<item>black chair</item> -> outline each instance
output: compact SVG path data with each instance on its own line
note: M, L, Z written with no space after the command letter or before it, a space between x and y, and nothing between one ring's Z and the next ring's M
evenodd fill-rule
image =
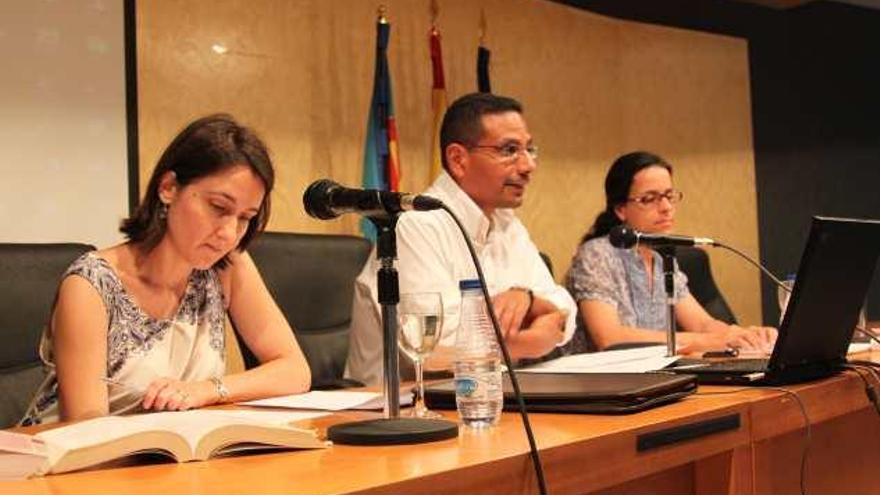
M678 246L675 251L680 270L688 276L688 286L695 299L703 306L710 315L717 319L734 325L738 321L715 283L712 275L708 256L702 248Z
M43 329L48 322L60 278L71 262L84 253L95 249L90 245L69 243L65 244L0 244L0 341L0 421L0 429L12 426L22 417L34 393L46 376L37 350Z
M303 351L311 369L313 389L329 389L357 385L355 381L342 379L348 352L351 314L354 282L366 261L372 246L368 240L356 236L277 233L266 232L259 237L247 248L266 284L288 321L293 327L299 344ZM258 361L236 333L245 366L249 369L258 365Z

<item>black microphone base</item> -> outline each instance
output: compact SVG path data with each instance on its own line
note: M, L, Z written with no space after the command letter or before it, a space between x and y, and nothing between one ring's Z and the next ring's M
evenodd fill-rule
M328 438L335 443L353 445L394 445L423 443L450 439L458 436L458 427L457 423L445 420L417 418L382 418L339 424L335 425L328 428Z

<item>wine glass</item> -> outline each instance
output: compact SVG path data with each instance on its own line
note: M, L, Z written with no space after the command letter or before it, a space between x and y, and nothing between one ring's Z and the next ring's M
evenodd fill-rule
M443 308L441 294L437 292L426 292L422 293L409 293L401 294L397 310L398 316L398 344L401 351L413 361L416 377L416 395L413 408L409 415L414 417L427 418L439 418L443 416L427 409L424 402L423 364L425 359L433 350L441 336L443 321Z

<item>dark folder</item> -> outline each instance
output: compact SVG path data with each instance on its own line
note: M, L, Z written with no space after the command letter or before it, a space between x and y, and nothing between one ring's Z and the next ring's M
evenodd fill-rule
M696 390L696 378L688 375L673 375L666 373L518 373L517 377L527 408L531 412L618 414L633 413L676 400L691 394ZM428 407L438 409L452 409L456 407L453 380L426 385L425 400ZM518 408L508 376L505 373L503 386L504 410L514 410Z

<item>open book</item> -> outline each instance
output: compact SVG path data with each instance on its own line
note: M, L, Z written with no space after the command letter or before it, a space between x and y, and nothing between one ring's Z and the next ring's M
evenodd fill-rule
M92 419L31 435L0 431L0 465L6 478L59 473L81 469L139 453L163 453L180 462L202 460L244 450L284 448L307 449L327 447L329 443L318 439L316 431L292 427L277 421L261 421L259 414L248 414L244 411L193 410L184 412L168 412L126 416L110 416Z

